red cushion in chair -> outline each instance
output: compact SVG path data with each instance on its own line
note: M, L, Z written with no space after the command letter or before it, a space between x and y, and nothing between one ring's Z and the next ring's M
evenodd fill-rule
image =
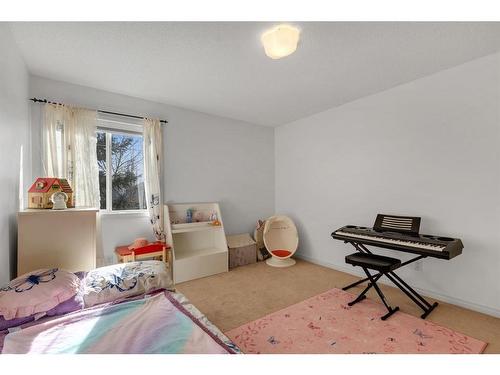
M276 249L278 250L274 250L270 253L273 253L271 254L279 258L283 258L288 256L292 254L290 251L281 249Z

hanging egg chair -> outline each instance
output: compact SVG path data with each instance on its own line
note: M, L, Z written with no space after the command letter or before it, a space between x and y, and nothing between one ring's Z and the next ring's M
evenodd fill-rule
M266 263L271 266L278 267L287 267L296 264L295 260L291 258L298 248L298 233L296 227L291 219L286 216L273 216L266 220L263 233L263 239L266 249L268 250L272 257L266 260Z

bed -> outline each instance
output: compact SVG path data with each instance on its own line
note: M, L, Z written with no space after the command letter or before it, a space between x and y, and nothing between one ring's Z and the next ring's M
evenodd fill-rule
M202 354L229 354L240 353L238 347L233 343L194 306L180 293L174 292L171 283L162 272L156 272L163 267L160 262L147 261L130 263L94 270L80 278L82 286L78 291L84 295L84 307L71 312L55 316L45 316L20 325L0 332L0 349L2 354L41 353L53 354L62 353L129 354L177 353ZM102 278L102 269L106 275ZM155 269L155 273L151 273L151 269Z

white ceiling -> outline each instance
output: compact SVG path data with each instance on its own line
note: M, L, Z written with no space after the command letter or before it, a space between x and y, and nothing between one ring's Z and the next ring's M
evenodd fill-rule
M140 23L12 23L12 30L31 73L41 76L178 106L258 124L273 126L280 125L433 73L500 50L500 23L374 23L362 22L340 23L336 22L326 23L292 22L301 29L301 40L296 54L280 60L272 60L266 57L260 42L260 34L272 24L252 22L228 23L217 22L205 23L172 22Z

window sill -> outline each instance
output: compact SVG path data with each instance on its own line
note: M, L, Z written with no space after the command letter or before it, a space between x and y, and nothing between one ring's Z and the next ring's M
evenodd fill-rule
M101 210L99 211L101 216L108 216L113 217L111 216L122 217L149 217L149 212L146 210L133 210L115 211Z

